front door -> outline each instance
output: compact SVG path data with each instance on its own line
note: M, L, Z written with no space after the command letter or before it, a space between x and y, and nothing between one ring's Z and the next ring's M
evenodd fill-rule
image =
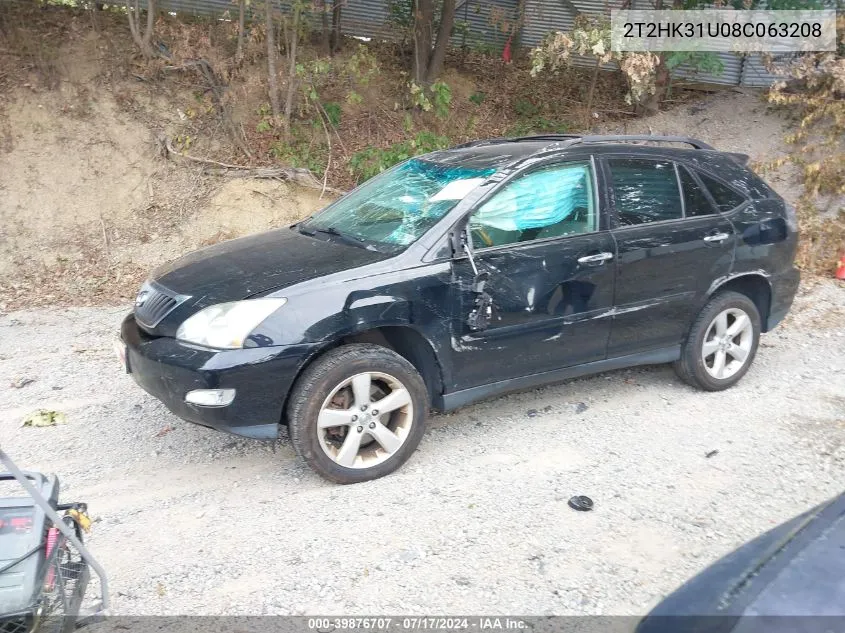
M614 278L614 242L599 213L593 169L589 162L567 162L533 169L509 181L471 214L468 225L475 257L456 259L452 265L458 291L452 341L456 390L604 359L610 328ZM477 307L473 284L477 277L472 262L481 276L487 278L483 290L490 298L489 318L484 324L468 318Z
M621 158L608 158L605 164L609 172L614 227L612 232L617 248L614 315L608 351L609 358L678 345L688 330L703 297L714 280L730 272L735 244L735 231L730 221L717 212L698 183L682 165L676 165L672 160Z

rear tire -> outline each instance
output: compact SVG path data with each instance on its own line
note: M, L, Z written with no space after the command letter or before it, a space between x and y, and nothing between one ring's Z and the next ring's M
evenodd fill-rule
M417 448L424 433L429 406L427 389L420 375L406 359L387 348L370 344L351 344L331 350L315 361L298 379L292 391L287 408L290 438L297 453L316 472L330 481L346 485L378 478L397 470Z
M756 355L761 329L761 319L756 306L746 295L731 291L726 291L717 294L705 305L692 325L688 336L682 347L681 358L672 365L679 377L690 385L708 391L718 391L726 389L737 383L749 369Z

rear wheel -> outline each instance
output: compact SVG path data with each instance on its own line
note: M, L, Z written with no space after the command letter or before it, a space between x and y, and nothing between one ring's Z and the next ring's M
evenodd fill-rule
M428 395L423 380L411 364L393 351L376 345L354 344L332 350L314 362L298 380L291 395L287 411L291 439L296 452L321 476L338 483L354 483L381 477L399 468L416 449L422 437L428 412Z
M761 320L756 305L746 295L728 291L716 295L705 306L695 321L683 346L681 359L674 364L675 372L686 382L703 390L714 391L726 389L737 383L747 372L756 354L761 328Z

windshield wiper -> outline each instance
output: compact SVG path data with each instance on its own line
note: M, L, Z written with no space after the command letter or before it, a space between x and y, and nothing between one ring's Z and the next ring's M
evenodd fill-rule
M375 247L364 239L351 234L341 232L336 228L331 226L322 228L312 227L306 228L301 224L297 226L299 232L309 236L313 236L317 233L321 233L335 237L341 241L346 243L365 248L368 250L377 251Z

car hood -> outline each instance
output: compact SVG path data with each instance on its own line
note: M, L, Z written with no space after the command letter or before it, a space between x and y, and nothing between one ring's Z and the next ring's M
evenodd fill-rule
M174 292L193 297L191 303L197 307L228 301L239 300L319 277L386 259L389 255L338 242L304 235L292 228L283 228L228 241L190 253L154 271L154 280Z

